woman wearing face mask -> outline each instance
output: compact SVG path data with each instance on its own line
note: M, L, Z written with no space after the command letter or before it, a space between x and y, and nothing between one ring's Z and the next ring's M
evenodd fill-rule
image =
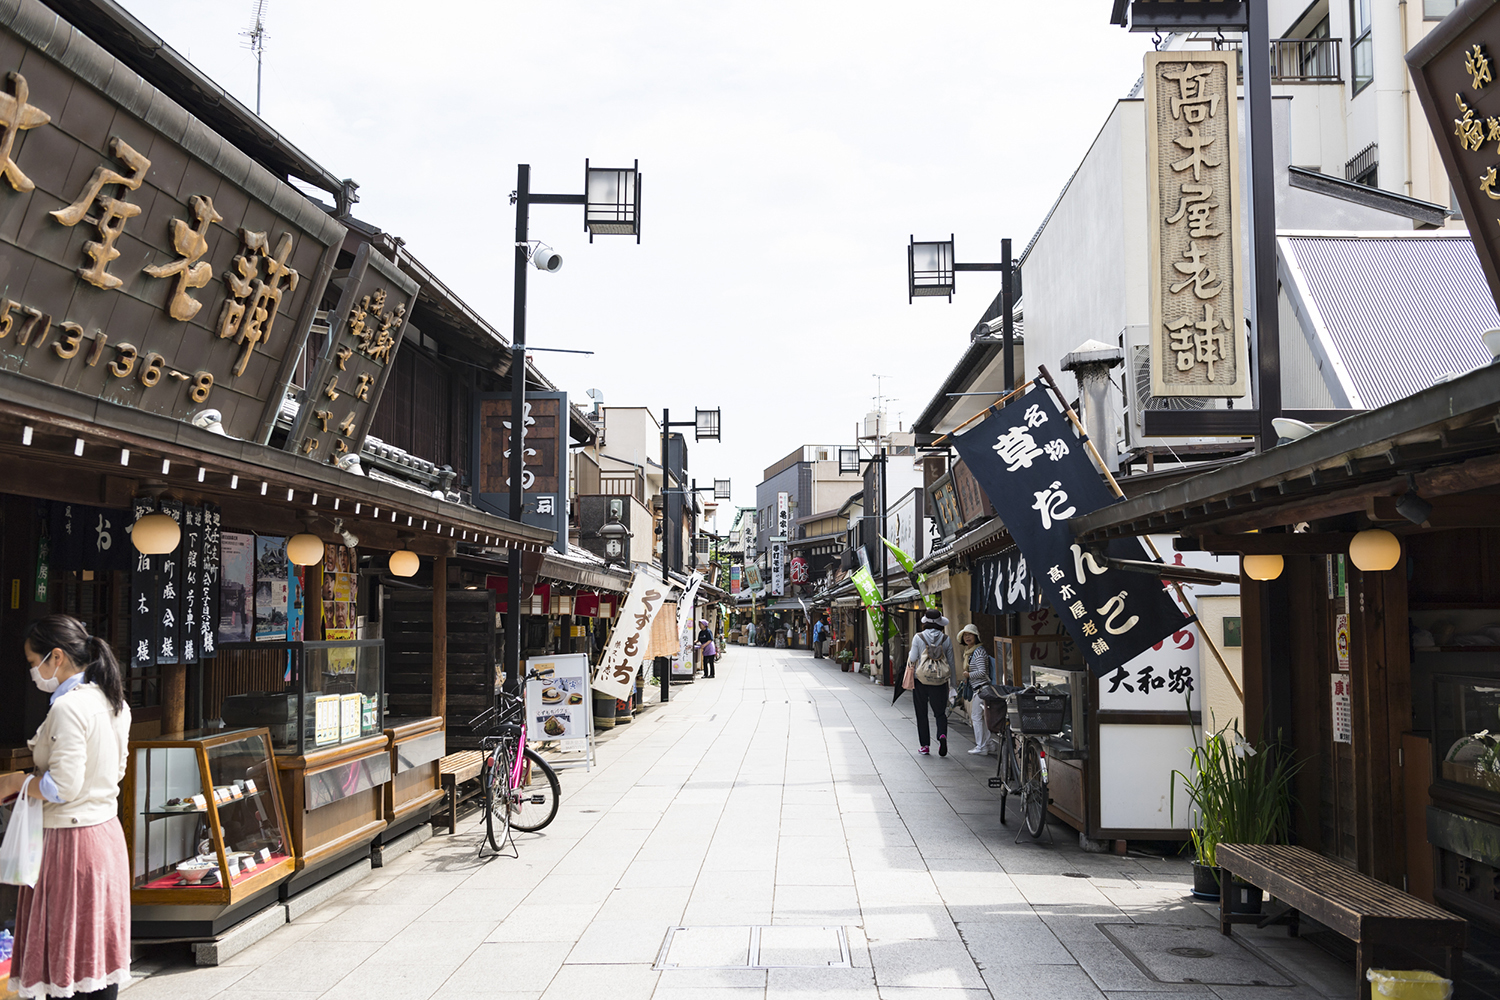
M23 997L115 999L120 984L129 981L130 917L130 873L123 831L117 819L119 784L125 774L131 713L125 703L120 668L110 648L70 615L51 615L33 622L23 642L33 682L51 697L48 713L30 743L36 770L29 784L21 774L0 776L0 801L14 798L25 786L25 794L42 802L44 843L40 875L34 888L22 886L19 890L10 986Z

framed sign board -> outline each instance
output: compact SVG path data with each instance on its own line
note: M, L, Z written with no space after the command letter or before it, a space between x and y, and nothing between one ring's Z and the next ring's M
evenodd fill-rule
M555 546L560 553L567 553L568 424L569 412L566 392L528 392L522 409L523 456L516 467L520 470L523 493L523 511L518 519L510 511L509 493L512 464L510 453L512 402L510 393L476 393L475 472L475 504L485 511L553 530L557 537Z

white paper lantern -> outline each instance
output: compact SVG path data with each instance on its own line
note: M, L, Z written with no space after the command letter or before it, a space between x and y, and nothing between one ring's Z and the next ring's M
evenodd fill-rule
M391 554L389 561L389 569L393 576L405 578L414 576L419 569L420 561L417 554L409 550L399 550Z
M287 546L287 553L290 563L301 566L317 565L322 559L325 551L323 540L316 535L308 533L301 533L290 537Z
M141 517L135 524L131 532L132 542L138 551L147 555L157 555L171 553L178 547L181 536L181 528L176 520L164 513L153 513Z

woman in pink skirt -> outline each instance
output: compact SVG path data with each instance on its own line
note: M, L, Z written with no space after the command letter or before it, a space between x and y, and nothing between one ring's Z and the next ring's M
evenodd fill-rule
M42 800L44 836L43 861L35 888L20 887L10 987L24 997L115 999L120 984L129 981L130 915L130 877L126 846L118 817L119 784L125 772L131 713L124 700L120 668L110 648L70 615L50 615L31 624L23 644L34 684L51 697L49 712L30 743L35 767L34 780L25 785L27 795ZM24 775L0 776L0 801L14 798L22 788Z

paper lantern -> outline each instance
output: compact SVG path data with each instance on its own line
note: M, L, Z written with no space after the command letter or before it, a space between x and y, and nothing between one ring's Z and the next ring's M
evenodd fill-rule
M131 533L132 542L138 551L147 555L157 555L173 552L178 546L181 536L181 528L176 520L164 513L153 513L141 517L135 524Z
M400 550L392 553L389 559L389 569L393 576L405 578L412 577L417 573L420 563L418 555L410 550Z
M1282 555L1276 554L1259 554L1242 557L1242 566L1244 574L1252 580L1263 581L1275 580L1282 574L1284 566L1284 559Z
M1349 556L1354 565L1362 571L1386 571L1395 567L1400 560L1401 554L1400 542L1392 533L1383 529L1375 528L1358 532L1351 541L1349 549Z
M316 535L308 533L301 533L291 537L288 541L287 548L287 554L289 561L295 565L302 566L316 565L322 560L325 550L322 539Z

